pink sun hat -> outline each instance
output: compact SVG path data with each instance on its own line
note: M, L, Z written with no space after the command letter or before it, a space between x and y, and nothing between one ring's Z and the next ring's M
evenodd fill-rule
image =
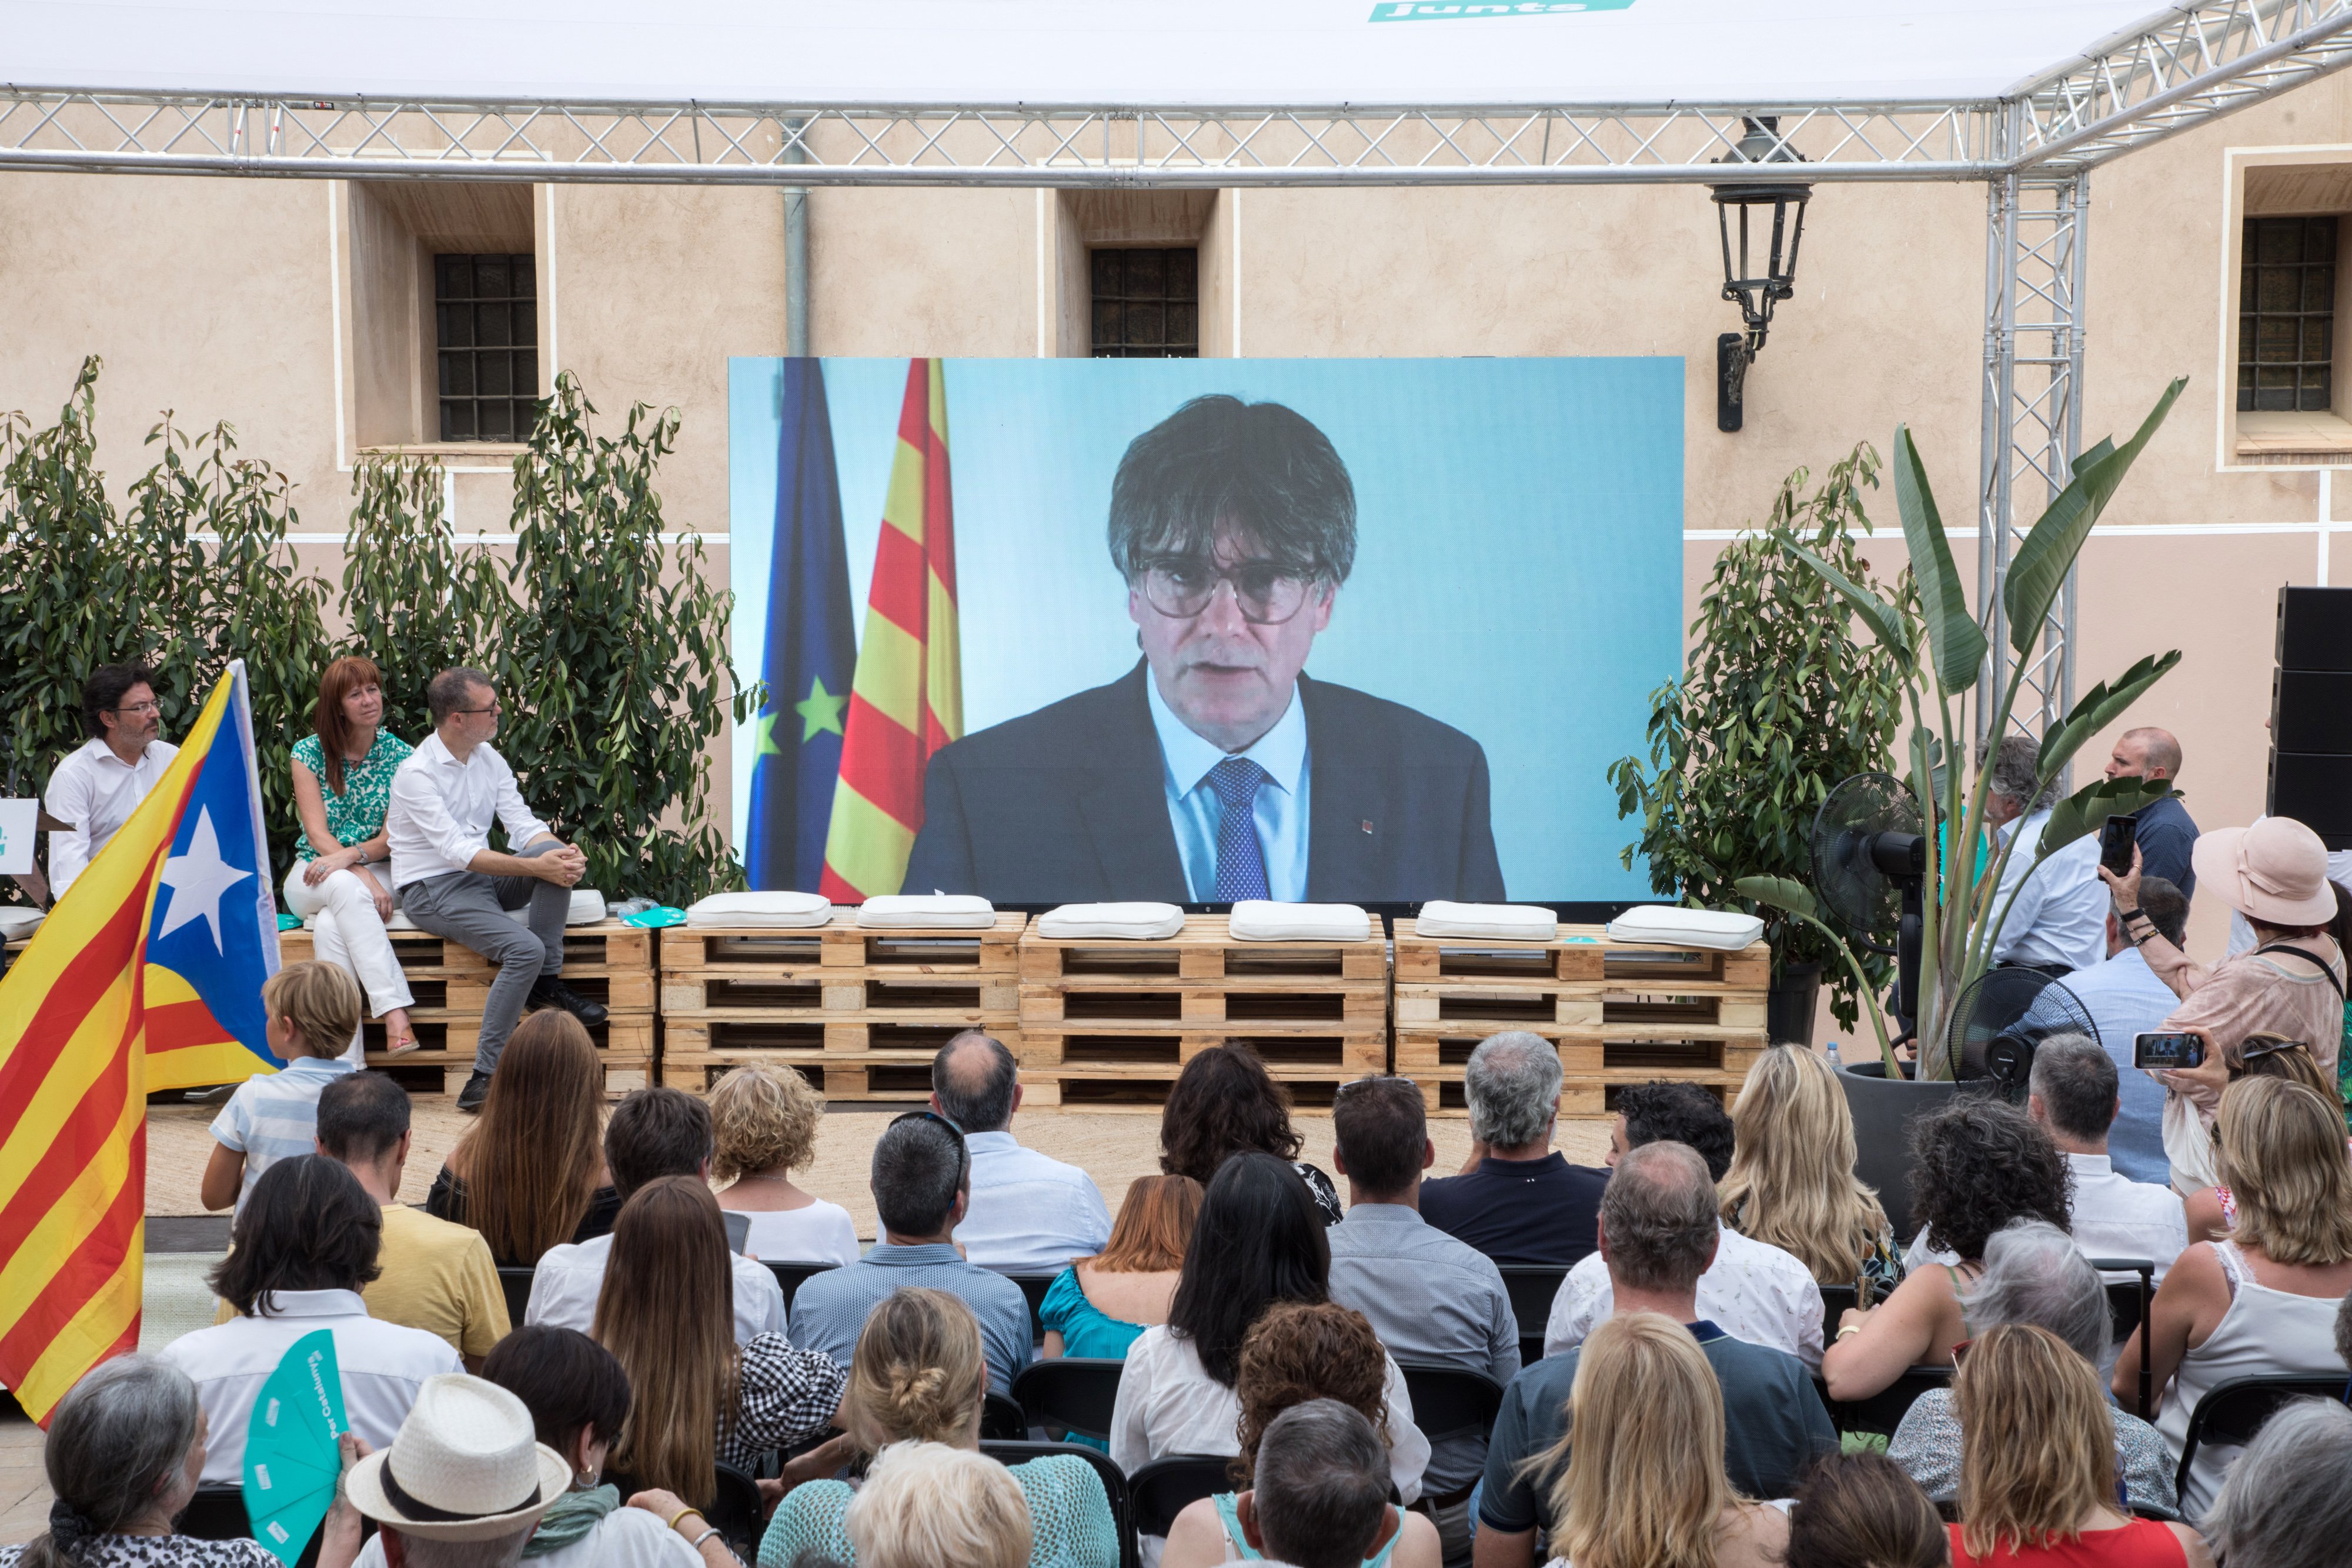
M2305 824L2289 818L2269 816L2246 828L2228 828L2202 833L2194 843L2190 862L2200 887L2212 887L2227 904L2251 919L2274 927L2324 925L2335 917L2336 902L2327 879L2327 852L2322 839Z

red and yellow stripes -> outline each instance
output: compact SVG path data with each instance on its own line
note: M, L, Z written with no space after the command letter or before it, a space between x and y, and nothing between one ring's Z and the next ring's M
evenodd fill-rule
M947 413L941 361L911 361L845 727L839 781L835 792L821 891L838 903L899 892L913 840L922 822L922 783L929 757L962 735L960 651Z

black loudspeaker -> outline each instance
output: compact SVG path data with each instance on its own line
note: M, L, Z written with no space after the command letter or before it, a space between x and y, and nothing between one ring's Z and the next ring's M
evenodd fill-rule
M2332 850L2352 849L2352 588L2286 587L2280 591L2267 809L2271 814L2294 818L2312 827Z

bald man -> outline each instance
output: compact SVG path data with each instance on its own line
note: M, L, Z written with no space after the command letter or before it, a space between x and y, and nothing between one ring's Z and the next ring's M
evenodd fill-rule
M2189 853L2200 831L2176 794L2142 810L2137 815L2136 841L2142 858L2144 874L2162 876L2175 883L2184 894L2193 894L2195 880ZM2146 727L2129 730L2116 741L2104 772L2106 779L2132 778L2177 780L2183 757L2178 738L2160 727Z

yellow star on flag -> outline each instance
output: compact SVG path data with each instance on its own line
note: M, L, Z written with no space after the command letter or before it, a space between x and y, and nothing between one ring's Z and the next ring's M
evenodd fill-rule
M755 716L755 758L769 755L781 755L782 749L774 741L773 730L778 716L774 711L762 711Z
M827 692L820 676L813 679L812 692L806 699L793 706L803 721L803 743L806 743L823 730L844 736L844 714L849 696L847 693L834 695Z

